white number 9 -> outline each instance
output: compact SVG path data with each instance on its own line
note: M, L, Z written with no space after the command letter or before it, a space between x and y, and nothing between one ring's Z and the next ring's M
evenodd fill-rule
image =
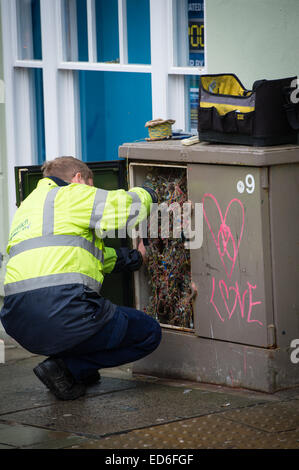
M245 179L246 187L246 191L250 194L252 194L254 192L255 188L255 182L254 178L251 174L247 174Z

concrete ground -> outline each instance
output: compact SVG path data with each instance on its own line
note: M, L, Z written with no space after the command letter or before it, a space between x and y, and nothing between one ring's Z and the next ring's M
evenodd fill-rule
M44 358L31 355L6 338L5 363L0 365L0 449L271 449L299 449L299 387L270 394L177 380L165 380L152 377L134 376L130 366L101 371L102 379L100 384L89 388L87 395L75 401L63 402L57 400L32 373L33 367Z

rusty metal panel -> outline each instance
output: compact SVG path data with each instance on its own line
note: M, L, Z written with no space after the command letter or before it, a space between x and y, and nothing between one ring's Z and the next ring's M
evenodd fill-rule
M270 176L269 180L270 188L270 210L271 232L272 258L273 280L273 294L275 323L277 327L277 343L280 348L288 348L293 340L299 338L299 291L298 287L299 241L298 204L299 180L299 164L290 164L270 168Z
M194 320L196 334L203 337L265 347L274 345L272 291L268 188L268 168L220 165L188 164L188 184L189 198L195 203L203 203L203 243L201 248L191 250L192 277L197 286L199 294L195 300Z
M249 426L269 433L293 431L295 429L299 429L299 414L293 401L265 403L246 408L247 409L230 410L226 413L225 417L235 422Z
M231 413L226 411L160 425L134 430L130 432L106 437L96 440L90 440L79 442L71 447L85 449L89 448L108 449L299 449L299 428L298 413L291 410L293 405L291 401L289 407L279 403L275 405L255 406L248 408L239 409ZM282 412L283 419L279 416Z

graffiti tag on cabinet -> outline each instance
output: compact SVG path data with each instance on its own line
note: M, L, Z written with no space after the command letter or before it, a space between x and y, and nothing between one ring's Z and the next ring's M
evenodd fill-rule
M258 312L257 308L262 302L254 298L256 284L247 281L246 288L241 288L238 281L232 279L237 270L236 265L240 247L244 233L246 229L245 220L245 211L242 203L238 198L233 198L227 206L223 215L219 202L213 194L205 193L202 201L204 217L208 227L210 235L214 241L219 257L219 261L223 267L226 277L225 279L212 276L210 302L219 319L223 322L230 320L238 314L247 324L257 324L263 327L263 323L255 316ZM233 230L229 220L233 220L234 230Z

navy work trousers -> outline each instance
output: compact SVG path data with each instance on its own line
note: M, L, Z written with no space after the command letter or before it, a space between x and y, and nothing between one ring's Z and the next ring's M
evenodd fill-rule
M155 350L158 346L161 340L161 327L157 321L143 312L127 307L118 306L112 319L99 331L86 340L67 351L55 356L62 358L70 371L77 380L83 379L98 369L113 367L128 363L133 362L146 356Z

